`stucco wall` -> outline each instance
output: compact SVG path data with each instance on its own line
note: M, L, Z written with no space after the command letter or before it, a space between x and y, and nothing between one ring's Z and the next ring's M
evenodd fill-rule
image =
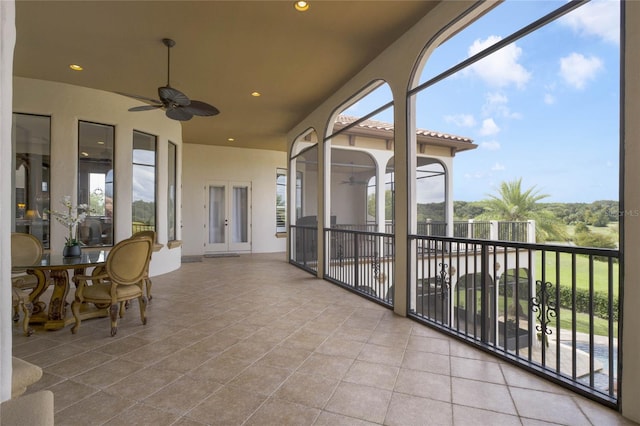
M0 230L10 229L11 217L11 210L5 207L10 205L12 188L11 179L13 173L11 159L12 155L11 132L12 114L11 110L13 54L16 38L15 23L15 3L11 1L0 1L0 100L0 164ZM0 237L0 402L10 399L11 395L12 364L11 360L12 334L11 283L10 278L11 263L10 258L10 239L7 232L1 232Z
M167 200L167 170L168 140L177 145L179 157L182 144L181 126L178 122L167 119L162 111L154 111L133 113L126 110L140 102L113 93L60 83L15 77L13 83L13 112L46 115L51 116L51 180L50 197L52 210L59 208L58 202L64 195L71 195L75 200L77 188L78 121L89 121L115 126L114 173L114 210L115 242L131 236L132 204L132 151L133 129L157 136L158 157L157 172L157 225L158 241L165 246L153 255L150 270L152 276L180 268L181 248L170 249L166 247L168 233L166 212ZM54 220L51 225L51 252L61 251L64 244L65 228ZM178 172L178 189L180 186L180 166ZM178 191L178 206L180 201L180 195ZM177 235L180 240L180 229Z
M640 28L636 23L640 22L640 2L630 1L625 3L626 13L625 40L625 66L624 105L625 109L624 144L624 214L621 218L624 232L622 244L624 260L624 283L622 345L622 368L623 366L621 401L623 415L640 423L640 407L638 403L640 392L640 314L637 306L640 299L640 250L640 213L640 169L637 164L640 153L640 122L637 117L640 113L638 101L640 97L640 57L637 52L640 41Z
M266 150L257 150L190 144L184 144L183 149L183 161L186 166L183 170L183 202L182 206L183 218L183 255L205 255L205 246L207 218L205 212L205 186L212 181L223 181L227 182L240 181L250 181L252 186L251 197L251 238L252 244L251 253L284 252L286 248L286 238L276 238L276 168L287 168L286 153Z

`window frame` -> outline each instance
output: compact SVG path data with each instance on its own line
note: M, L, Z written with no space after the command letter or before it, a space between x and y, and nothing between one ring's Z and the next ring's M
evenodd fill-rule
M105 179L104 201L105 205L105 210L101 220L101 238L99 243L83 243L88 247L113 246L115 239L114 233L115 225L115 220L114 216L115 208L114 184L115 178L115 126L113 125L84 120L78 120L78 135L77 142L78 146L77 165L77 185L76 192L78 204L87 204L90 208L90 192L82 193L82 178L81 180L83 153L81 144L82 142L82 128L83 124L95 126L101 126L105 128L109 128L111 133L111 162L109 171L111 171L111 205L110 234L110 240L108 237L105 244L102 232L102 224L108 223L107 200L107 181L107 176L109 176L109 172L104 173ZM92 211L89 208L85 221L101 217L98 215L91 215ZM88 182L87 191L90 189ZM89 170L87 176L91 175ZM108 141L102 141L106 144Z
M142 230L153 230L157 233L158 203L158 148L158 136L145 132L134 129L132 133L132 225L131 223L132 233ZM133 199L136 195L134 185L136 170L136 166L141 167L153 168L154 183L153 188L153 224L141 224L136 226L134 204L137 200ZM135 156L133 152L136 150L136 135L148 138L153 143L154 161L152 165L135 161Z
M16 232L23 231L23 226L25 231L37 237L46 249L50 249L51 231L51 223L48 217L48 211L51 207L50 192L52 175L51 170L51 137L52 119L51 115L12 112L12 181L13 185L12 196L12 229ZM16 193L17 187L16 176L18 163L17 159L18 153L18 142L16 121L19 117L34 117L48 120L46 136L48 147L48 155L42 157L48 157L48 164L45 168L44 160L40 173L39 188L24 188L24 199L23 206L18 206L18 201ZM28 185L28 170L31 166L31 161L23 161L19 164L25 164L25 185ZM34 233L33 221L42 222L40 235ZM32 198L29 193L32 189L35 193ZM29 160L27 155L24 160Z
M177 240L177 230L178 226L177 219L177 188L178 148L176 144L168 140L168 155L167 174L168 178L167 193L167 237L168 241L173 241ZM172 199L173 201L173 205L171 205Z

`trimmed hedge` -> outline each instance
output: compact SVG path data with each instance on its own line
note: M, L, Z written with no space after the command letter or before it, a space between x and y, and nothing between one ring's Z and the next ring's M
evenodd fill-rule
M599 292L594 292L593 299L593 315L603 319L618 321L618 305L619 301L617 296L612 297L612 312L609 311L609 303L607 294ZM589 304L589 290L577 288L575 294L575 308L576 312L589 314L591 312ZM559 289L560 307L571 310L574 305L572 298L572 291L571 287L561 285ZM525 279L521 279L518 285L518 295L521 300L528 300L529 294L528 281ZM513 290L513 286L507 284L507 296L512 296ZM555 300L556 295L555 286L552 282L553 286L550 295L551 299ZM536 282L536 294L539 293L540 282ZM503 285L499 291L503 294Z

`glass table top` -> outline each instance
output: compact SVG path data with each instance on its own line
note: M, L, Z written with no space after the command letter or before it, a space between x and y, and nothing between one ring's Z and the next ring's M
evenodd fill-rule
M46 253L42 255L39 263L28 265L13 265L13 268L38 268L42 269L58 267L67 268L73 268L74 266L83 267L99 264L106 262L108 250L88 250L82 251L81 255L77 257L63 257L61 253Z

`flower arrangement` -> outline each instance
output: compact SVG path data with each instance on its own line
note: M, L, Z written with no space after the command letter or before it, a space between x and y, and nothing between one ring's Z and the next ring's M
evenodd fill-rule
M48 210L46 211L51 215L60 223L68 228L69 236L64 238L66 239L65 246L69 247L81 245L77 237L78 225L84 221L87 215L88 205L86 204L81 204L76 207L74 207L71 201L71 196L64 196L61 202L67 210L63 212ZM81 214L80 211L84 211Z

